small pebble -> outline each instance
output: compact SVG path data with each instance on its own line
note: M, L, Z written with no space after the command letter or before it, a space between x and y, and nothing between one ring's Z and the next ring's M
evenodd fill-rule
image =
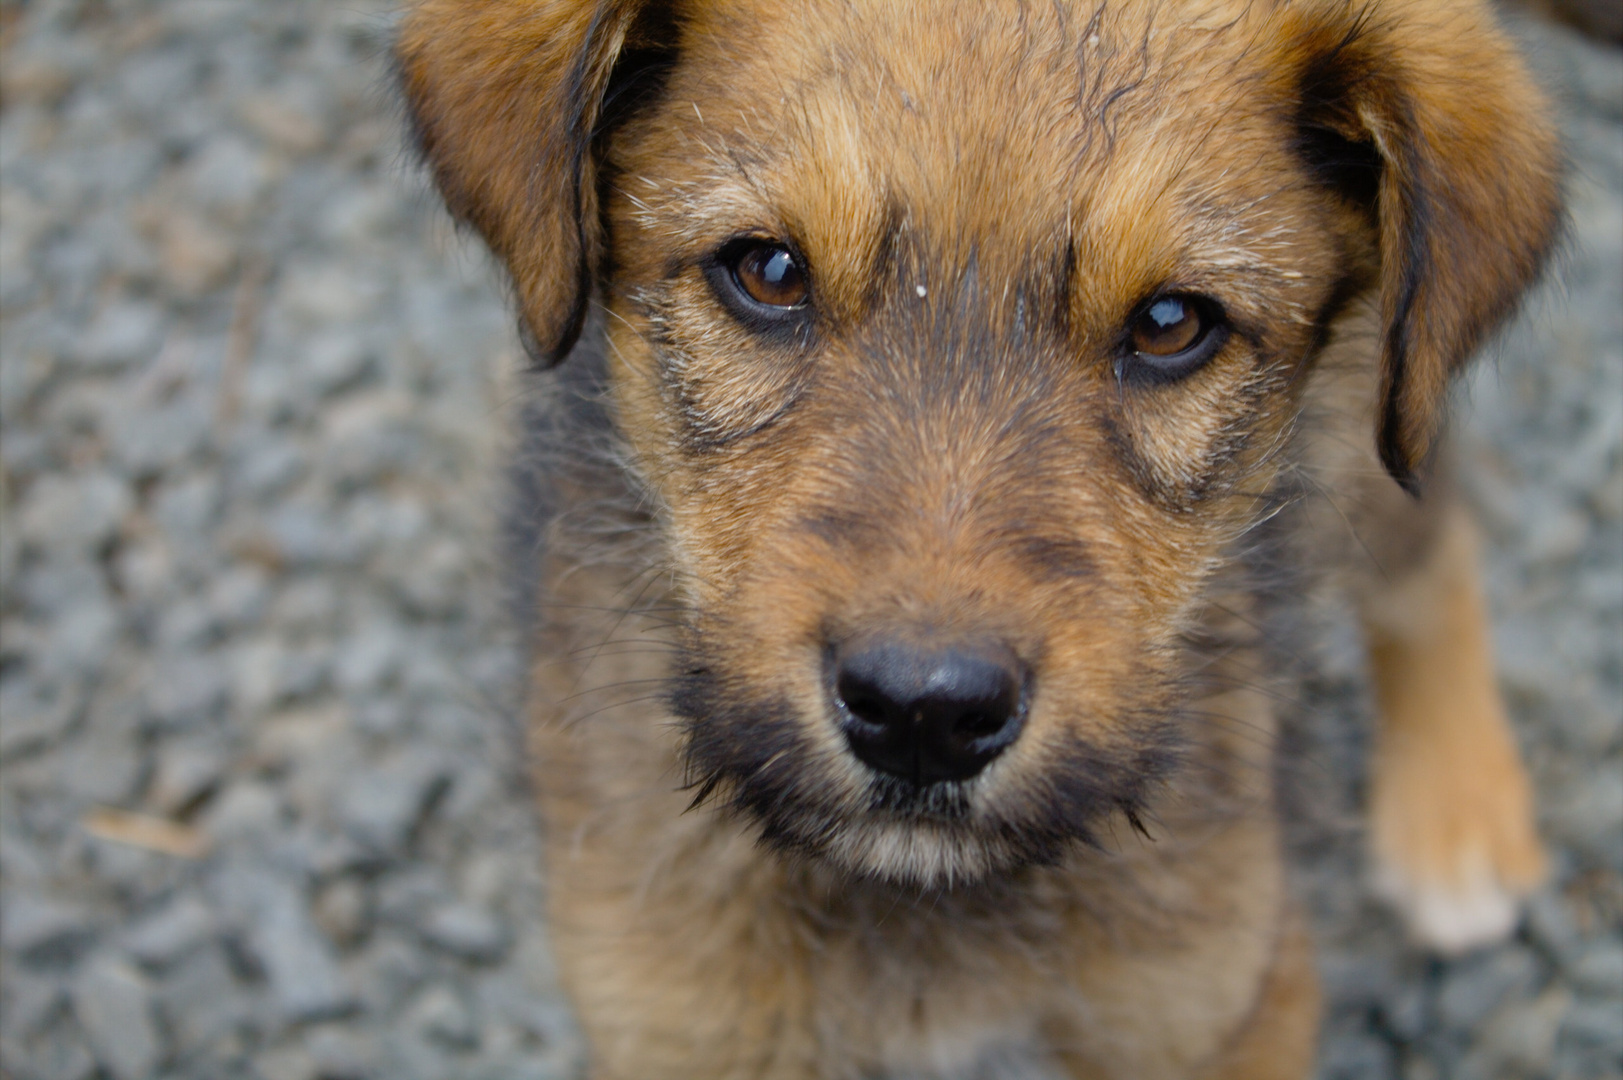
M148 981L126 964L110 958L92 965L79 979L74 990L75 1013L98 1060L116 1080L147 1080L162 1056L159 1034L154 1022Z
M1570 970L1572 981L1577 988L1588 993L1619 999L1620 1008L1623 1008L1623 941L1603 939L1584 949Z
M164 966L172 963L198 944L208 939L214 934L216 927L213 910L197 896L185 894L131 923L123 934L123 943L132 956L144 964L155 966Z
M470 1048L477 1043L478 1032L473 1015L461 997L451 989L442 985L435 985L425 990L408 1009L409 1022L429 1038L459 1049Z
M424 937L433 944L464 958L475 961L490 961L499 958L508 945L508 933L502 920L488 909L462 903L455 903L437 909L426 918L422 926Z

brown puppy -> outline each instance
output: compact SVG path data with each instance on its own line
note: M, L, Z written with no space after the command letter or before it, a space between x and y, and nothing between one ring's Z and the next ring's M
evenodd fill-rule
M1363 596L1382 706L1372 830L1384 880L1430 941L1457 946L1501 931L1541 868L1523 777L1494 688L1468 522L1440 494L1416 501L1451 376L1536 274L1559 221L1555 155L1539 97L1484 5L1466 0L918 4L896 0L426 0L406 20L399 55L420 142L452 211L478 229L509 268L539 357L562 361L531 413L526 571L539 606L532 727L547 823L556 949L592 1047L592 1076L608 1080L1010 1075L1035 1067L1079 1077L1303 1077L1317 1025L1312 960L1286 890L1276 810L1269 626L1293 566L1339 564Z

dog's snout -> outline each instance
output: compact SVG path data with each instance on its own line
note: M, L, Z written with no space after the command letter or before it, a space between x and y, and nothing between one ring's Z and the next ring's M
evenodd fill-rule
M895 643L882 643L841 651L836 660L834 682L844 735L856 756L874 769L922 784L972 778L1018 737L1024 715L1022 670L1012 657L998 650L961 648L937 650Z

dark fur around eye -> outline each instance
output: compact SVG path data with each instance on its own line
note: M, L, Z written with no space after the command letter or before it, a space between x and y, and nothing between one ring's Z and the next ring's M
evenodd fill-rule
M1165 292L1152 296L1139 305L1125 325L1116 367L1119 378L1126 384L1157 385L1175 382L1195 372L1215 356L1229 338L1231 329L1220 304L1208 297L1196 294Z

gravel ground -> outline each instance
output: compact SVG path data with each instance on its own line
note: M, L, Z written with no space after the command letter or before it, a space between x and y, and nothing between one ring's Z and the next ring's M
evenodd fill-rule
M21 1080L562 1078L578 1076L581 1047L553 982L539 906L537 841L508 727L516 670L492 559L497 465L517 354L501 288L482 253L454 234L402 147L386 74L389 8L376 2L0 2L0 501L0 891L0 1076ZM1414 954L1359 883L1356 833L1336 829L1304 859L1331 1000L1322 1076L1329 1078L1623 1077L1623 59L1560 30L1528 28L1540 63L1563 93L1574 156L1574 242L1563 271L1469 385L1462 441L1491 543L1490 581L1506 687L1537 779L1556 872L1514 942L1449 963ZM1331 620L1326 673L1311 686L1316 716L1356 719L1368 706L1349 627ZM1314 724L1345 809L1359 786L1361 724Z

